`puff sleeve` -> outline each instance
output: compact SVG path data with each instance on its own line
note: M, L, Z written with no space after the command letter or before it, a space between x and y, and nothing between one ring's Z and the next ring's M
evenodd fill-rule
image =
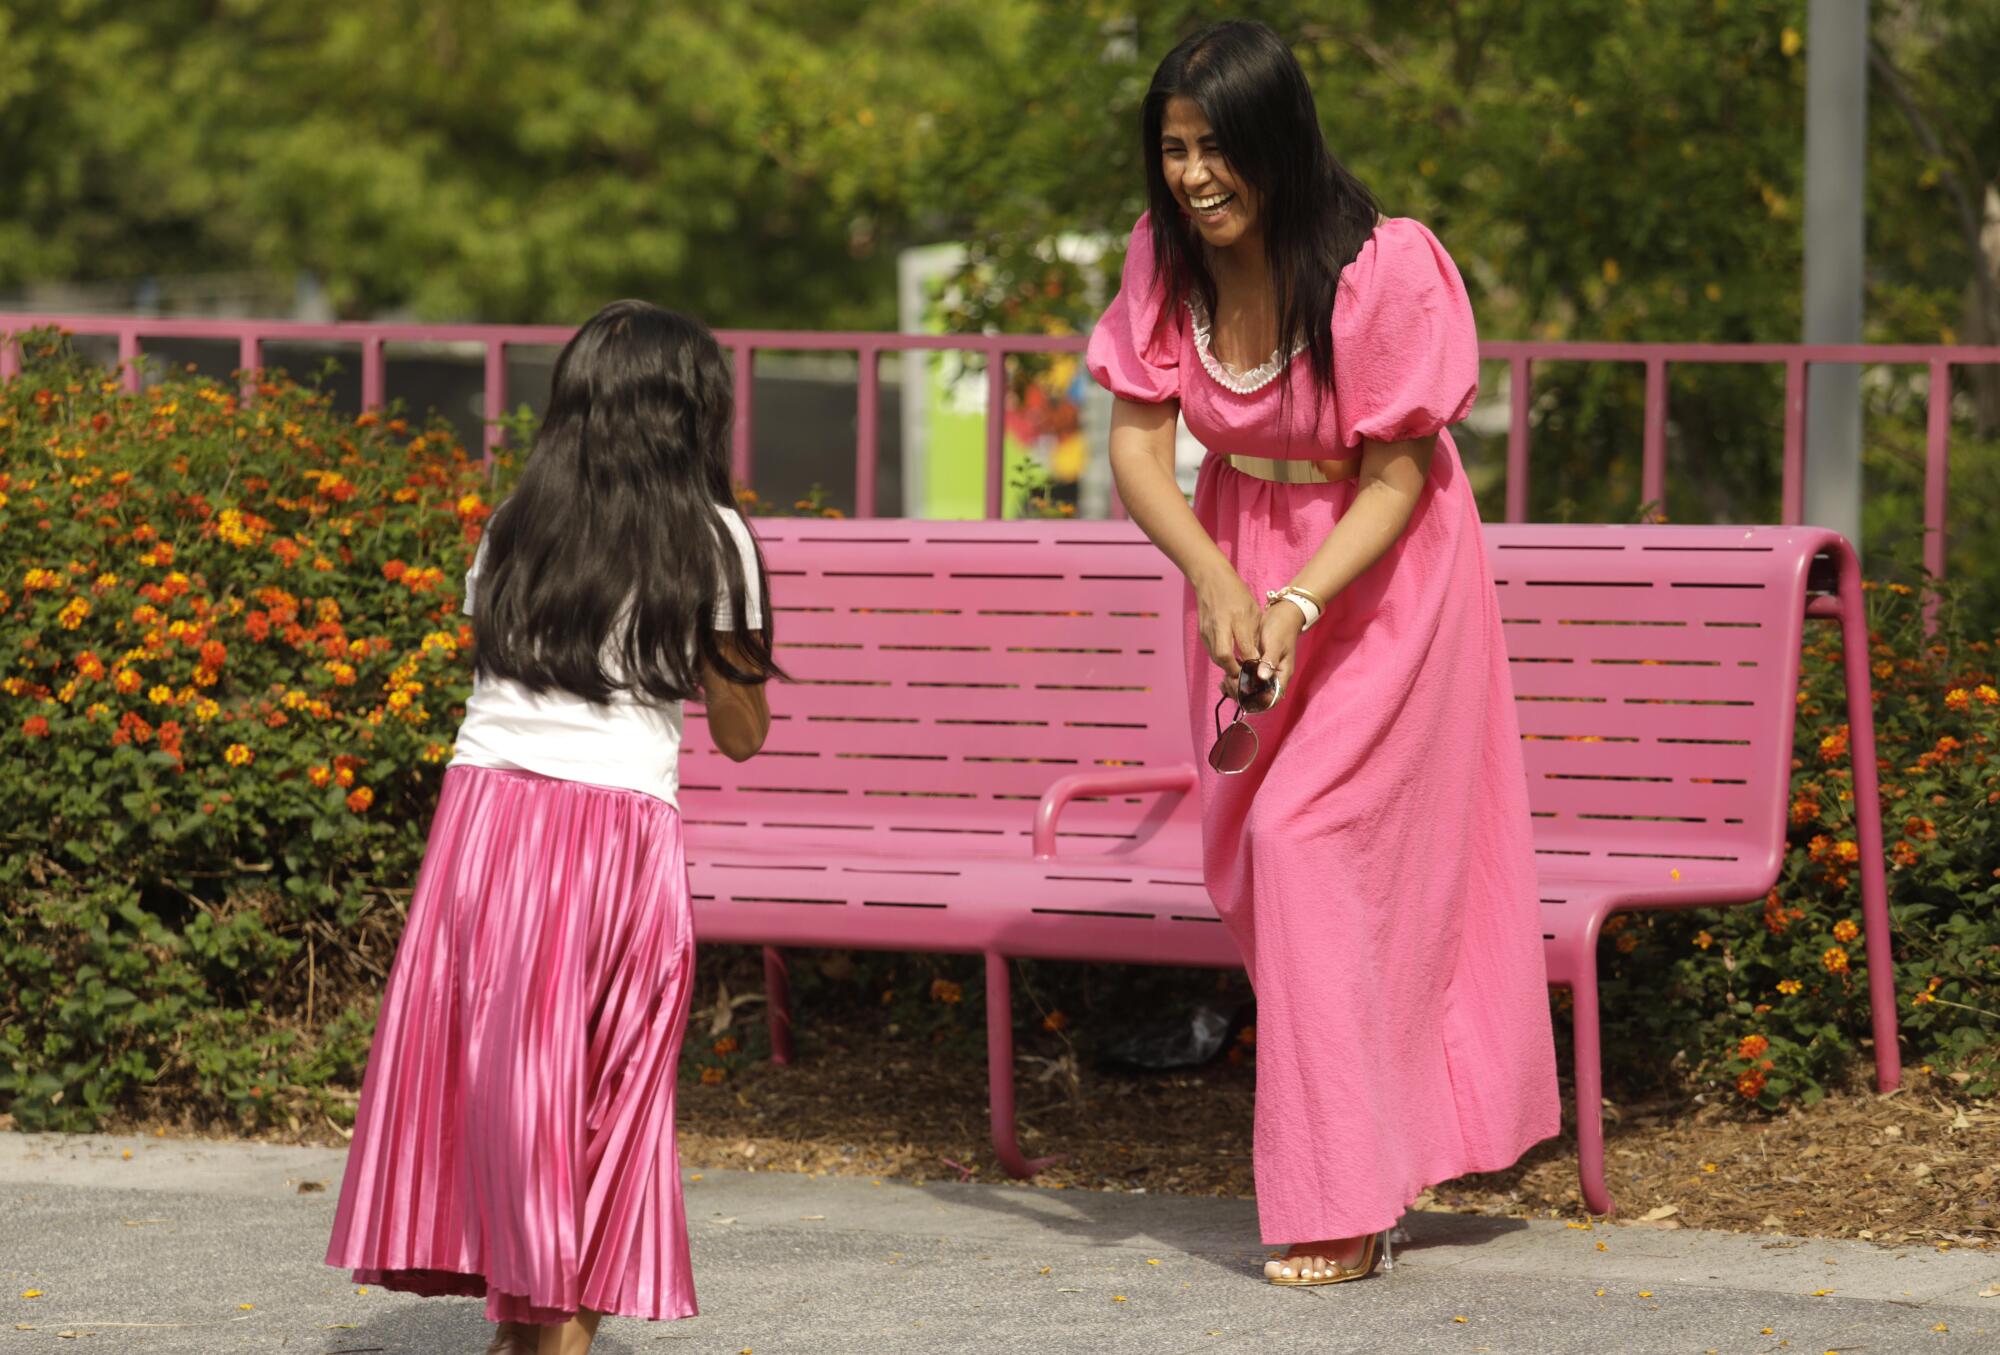
M1085 364L1094 379L1113 394L1140 403L1162 403L1179 398L1179 329L1163 312L1163 302L1156 280L1149 213L1142 214L1132 229L1119 290L1090 333Z
M1342 275L1334 315L1334 384L1341 445L1357 450L1364 440L1389 442L1430 436L1469 413L1478 387L1478 349L1474 319L1461 276L1439 240L1421 223L1400 217L1383 223Z

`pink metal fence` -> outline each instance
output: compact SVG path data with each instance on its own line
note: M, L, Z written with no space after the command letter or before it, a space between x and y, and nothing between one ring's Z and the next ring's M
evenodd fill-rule
M1597 362L1641 365L1646 379L1641 456L1641 500L1664 501L1669 364L1783 364L1785 379L1780 523L1799 524L1804 512L1806 388L1812 364L1921 365L1929 371L1924 504L1924 566L1938 578L1945 572L1951 368L2000 363L2000 346L1615 343L1494 341L1481 343L1482 360L1507 363L1510 371L1505 518L1525 522L1529 506L1530 422L1536 362ZM267 342L358 345L363 408L382 405L388 344L474 344L484 351L485 446L489 456L502 437L495 420L508 409L506 358L509 347L561 346L573 331L561 326L318 324L260 321L0 313L0 380L18 371L20 354L10 336L35 328L57 327L75 334L115 338L127 387L138 390L141 375L132 363L148 340L234 341L241 370L258 371ZM1004 505L1006 358L1033 353L1082 352L1082 336L951 335L845 332L722 330L717 337L732 354L739 405L732 451L737 481L752 484L754 354L759 351L849 352L857 356L856 516L876 515L879 436L879 362L884 353L943 351L980 354L986 366L986 513L998 518Z

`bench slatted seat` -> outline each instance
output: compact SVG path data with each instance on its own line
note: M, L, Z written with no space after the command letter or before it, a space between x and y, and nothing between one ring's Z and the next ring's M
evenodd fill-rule
M1015 1133L1010 958L1235 967L1241 960L1201 885L1198 809L1180 645L1181 579L1130 523L762 520L758 523L772 577L780 660L797 680L771 688L772 734L758 759L736 765L712 749L698 707L690 705L681 776L698 938L764 946L774 1058L792 1056L782 946L972 953L986 957L992 1139L1008 1171L1033 1173ZM1770 889L1782 861L1801 630L1808 611L1861 625L1853 557L1840 537L1816 529L1493 525L1486 535L1511 658L1530 784L1549 981L1574 991L1580 1170L1590 1208L1611 1211L1603 1181L1595 947L1605 917L1620 909L1742 902ZM1878 812L1859 816L1879 1086L1898 1079ZM1849 667L1857 804L1876 805L1864 644Z

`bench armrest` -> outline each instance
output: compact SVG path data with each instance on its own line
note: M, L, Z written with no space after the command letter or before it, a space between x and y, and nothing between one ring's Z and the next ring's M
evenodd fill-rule
M1082 796L1192 790L1198 782L1193 764L1180 764L1169 767L1114 769L1076 774L1057 780L1043 795L1037 807L1033 833L1034 857L1040 861L1054 860L1056 851L1056 829L1059 816L1070 801Z

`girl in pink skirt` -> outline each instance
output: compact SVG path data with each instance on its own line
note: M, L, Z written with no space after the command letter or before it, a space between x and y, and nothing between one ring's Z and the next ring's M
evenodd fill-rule
M696 1313L677 1161L673 1090L691 995L694 935L676 794L684 700L703 699L713 743L736 761L757 753L770 723L762 685L773 674L767 591L755 541L734 507L726 453L733 407L729 369L713 337L696 321L642 302L619 301L588 321L558 357L548 411L517 490L496 512L465 585L476 638L476 674L376 1030L327 1259L363 1283L420 1294L482 1297L497 1329L488 1353L571 1355L588 1349L602 1313L666 1320Z

